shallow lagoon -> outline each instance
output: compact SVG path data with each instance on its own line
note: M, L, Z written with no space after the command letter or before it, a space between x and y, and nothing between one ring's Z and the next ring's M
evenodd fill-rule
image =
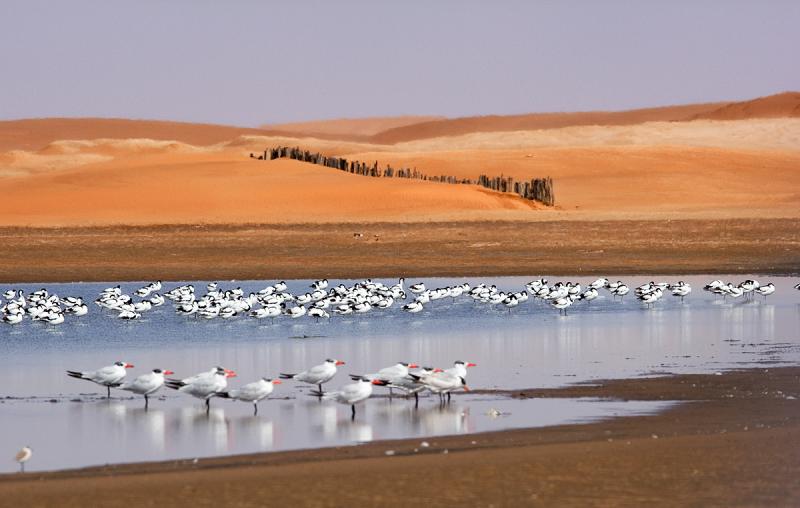
M317 322L309 318L258 321L245 317L211 321L176 315L170 303L147 313L141 321L125 322L93 305L86 317L69 317L60 327L27 321L18 326L0 326L0 397L18 397L0 403L0 453L10 457L24 443L36 449L30 470L72 467L111 462L153 460L337 445L382 439L462 433L557 424L659 409L659 405L583 400L512 401L502 397L459 395L448 408L440 409L432 397L421 399L419 411L413 412L413 400L377 398L369 401L354 423L349 421L349 408L311 399L291 381L278 387L275 396L289 399L263 401L257 418L250 405L216 399L207 418L198 400L165 391L145 414L141 400L119 391L111 402L96 399L97 386L65 377L65 369L89 370L121 359L137 365L128 375L138 375L156 367L169 368L182 377L221 364L240 373L231 386L283 371L296 371L332 356L347 362L329 388L345 383L346 373L371 372L400 360L447 367L456 359L477 362L467 378L472 388L521 388L562 385L575 382L666 373L709 372L744 366L794 364L800 360L800 292L793 289L794 278L768 277L779 289L767 299L727 301L702 291L702 285L714 278L739 282L748 276L619 277L631 287L650 280L687 280L695 290L683 303L668 295L649 310L629 295L620 303L604 293L593 303L577 302L566 317L546 305L530 300L511 310L473 303L469 298L431 302L421 314L406 314L397 305L389 310ZM530 278L506 277L487 279L422 279L429 288L466 281L492 283L504 290L519 290ZM49 291L93 301L99 291L113 283L96 284L47 284ZM225 289L240 286L246 291L262 289L269 281L221 282ZM289 290L296 293L308 287L309 281L289 281ZM495 419L485 414L493 407L510 414ZM0 471L14 471L15 463L0 461ZM550 281L573 280L586 284L590 279L549 277ZM13 285L31 292L42 285ZM129 283L122 288L129 293L142 284ZM165 290L178 284L164 283Z

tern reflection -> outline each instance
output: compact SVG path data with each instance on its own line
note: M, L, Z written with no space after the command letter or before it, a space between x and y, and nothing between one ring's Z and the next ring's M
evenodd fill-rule
M415 408L413 400L407 401L402 398L395 397L392 401L387 400L384 404L374 406L374 420L378 428L385 429L392 434L407 435L432 435L457 434L469 432L469 407L454 400L451 404L439 404L437 397L425 397L420 400L419 408Z
M336 405L328 402L317 400L307 400L302 403L302 407L307 411L307 420L312 430L312 434L322 435L325 440L331 440L337 436L337 409Z
M119 401L110 401L96 404L85 404L84 407L92 411L96 411L105 416L105 422L114 424L125 429L125 435L141 444L143 440L151 450L164 451L166 443L166 431L167 423L165 411L158 409L150 409L146 411L143 407L134 407Z
M191 441L210 444L216 452L227 452L230 447L230 422L225 416L224 408L211 408L209 412L193 407L186 407L181 409L177 424L179 434L186 437L190 437Z
M234 431L238 448L247 447L254 444L263 450L274 448L274 425L272 421L258 416L247 416L233 420Z

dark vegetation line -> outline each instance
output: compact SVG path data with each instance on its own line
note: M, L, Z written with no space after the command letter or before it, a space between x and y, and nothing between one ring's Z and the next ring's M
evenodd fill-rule
M359 175L373 177L418 179L428 181L452 184L478 185L495 191L514 193L525 199L539 202L549 206L554 206L555 202L552 177L536 178L526 181L515 181L513 177L479 175L477 180L467 179L446 175L436 175L430 176L417 170L408 168L393 168L389 165L381 169L376 161L371 164L359 161L349 161L345 158L329 157L295 147L282 146L264 150L263 154L257 156L251 152L250 157L259 160L272 160L280 158L287 158L324 166Z

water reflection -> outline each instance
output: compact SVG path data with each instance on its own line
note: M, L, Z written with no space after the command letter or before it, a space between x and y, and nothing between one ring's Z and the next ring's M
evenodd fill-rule
M187 406L177 397L159 401L162 406L147 411L130 401L90 401L52 404L24 400L3 404L0 420L5 436L14 436L14 443L0 441L0 450L17 444L20 439L37 449L37 463L30 463L31 471L109 463L184 458L363 443L381 439L460 434L520 427L530 427L589 420L612 415L657 410L666 403L626 403L599 401L546 399L522 401L502 398L473 397L468 395L455 397L450 405L441 405L431 397L424 397L416 410L412 400L380 398L368 400L356 420L352 422L347 408L328 402L320 403L303 399L296 401L271 401L263 403L259 415L254 416L242 405L230 404L212 408L208 415L199 404ZM496 407L505 415L501 418L491 418L488 413ZM0 472L14 470L12 463L0 463Z

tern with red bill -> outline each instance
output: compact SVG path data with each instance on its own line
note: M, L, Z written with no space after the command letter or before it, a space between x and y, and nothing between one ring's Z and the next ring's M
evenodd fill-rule
M360 375L350 374L351 379L357 380L363 377L371 381L376 380L383 381L389 386L390 396L392 395L392 389L391 384L400 381L408 376L410 368L418 368L419 366L414 363L399 362L396 364L382 369L375 373Z
M126 375L126 369L133 368L134 365L121 361L118 361L113 364L94 371L66 371L68 376L79 379L87 380L107 388L107 397L110 398L110 388L118 385L122 382Z
M388 385L390 388L397 388L405 391L407 396L413 394L415 398L415 407L418 407L419 399L419 392L424 391L427 387L418 380L413 378L410 374L415 374L420 377L439 372L443 372L442 369L430 367L422 367L418 370L413 372L409 371L409 375L392 382Z
M446 370L445 372L459 376L465 378L467 377L467 368L478 366L476 363L468 362L457 360L452 368Z
M434 393L438 394L441 402L444 402L444 396L447 395L447 400L449 403L451 392L458 389L462 389L465 391L469 391L464 377L456 375L451 372L443 372L420 376L415 374L408 374L413 378L424 384L427 389Z
M244 385L241 388L220 392L218 396L246 402L251 402L254 406L254 415L258 414L258 402L259 402L273 393L275 385L283 384L280 380L268 378L264 377L258 381Z
M170 370L163 370L156 367L152 372L139 376L133 380L117 385L120 389L132 392L144 396L145 402L145 410L147 410L149 405L149 396L159 390L165 384L165 375L170 375L175 373Z
M373 385L378 385L385 386L387 382L379 380L371 380L365 377L361 377L354 383L349 384L342 387L337 391L330 392L326 394L316 391L312 391L311 394L326 400L332 400L344 404L350 405L352 410L351 419L355 419L356 412L355 405L366 400L372 395Z
M221 367L217 367L210 371L202 373L196 375L182 380L168 379L165 380L165 385L170 388L174 389L205 401L206 409L206 413L210 413L210 399L214 396L226 390L227 386L227 378L237 376L234 371Z
M280 373L280 379L292 379L318 386L318 393L324 393L321 385L333 379L337 372L337 366L344 365L344 361L333 359L327 359L324 363L315 366L305 371L294 374Z

